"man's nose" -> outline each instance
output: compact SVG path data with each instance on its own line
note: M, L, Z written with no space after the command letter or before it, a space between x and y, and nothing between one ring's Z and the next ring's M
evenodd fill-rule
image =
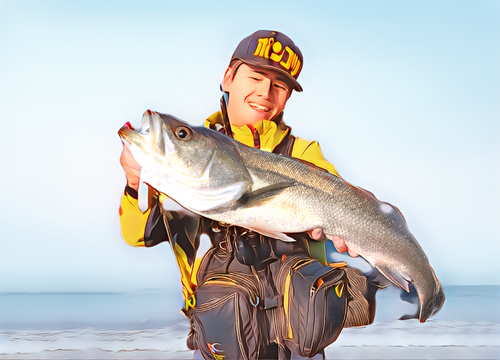
M262 81L258 83L257 94L257 95L262 97L265 98L269 98L271 95L271 90L272 82L268 79L266 78L262 80Z

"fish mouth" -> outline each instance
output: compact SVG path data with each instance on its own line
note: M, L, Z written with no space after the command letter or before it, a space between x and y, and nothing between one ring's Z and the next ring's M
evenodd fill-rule
M122 139L126 139L126 138L130 133L131 131L135 130L131 124L129 123L131 122L127 122L122 126L123 127L119 129L118 134Z

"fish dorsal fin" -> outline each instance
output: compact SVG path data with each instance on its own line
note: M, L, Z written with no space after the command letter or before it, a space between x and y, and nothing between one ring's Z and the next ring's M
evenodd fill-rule
M401 288L409 293L410 291L409 284L411 281L410 277L404 273L396 270L394 270L382 265L376 265L375 268L384 276L396 286Z
M241 197L238 201L242 206L247 208L252 207L264 205L267 201L277 196L284 190L296 184L292 182L280 182L282 183L273 184L259 189L255 191L247 192Z

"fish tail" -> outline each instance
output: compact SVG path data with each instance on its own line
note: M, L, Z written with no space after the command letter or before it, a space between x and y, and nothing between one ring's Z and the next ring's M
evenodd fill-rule
M436 291L434 292L432 297L423 303L421 305L419 320L422 324L428 319L439 311L443 307L445 300L446 296L442 285L438 280L437 284Z

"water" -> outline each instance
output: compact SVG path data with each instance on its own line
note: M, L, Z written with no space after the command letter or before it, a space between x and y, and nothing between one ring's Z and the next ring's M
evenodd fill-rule
M189 359L193 356L186 346L185 341L190 325L180 311L182 300L179 294L166 291L142 291L130 293L0 293L0 359L110 358L141 359ZM363 328L345 329L336 342L326 349L327 359L439 359L500 359L500 286L446 286L447 299L443 310L423 325L416 320L396 320L401 316L415 312L415 306L399 300L399 290L392 288L379 292L377 299L377 312L374 324Z
M49 330L61 330L90 327L96 329L134 329L159 328L167 324L180 321L184 317L180 311L182 304L182 299L180 294L157 290L125 293L104 293L100 292L64 293L0 293L0 329Z

